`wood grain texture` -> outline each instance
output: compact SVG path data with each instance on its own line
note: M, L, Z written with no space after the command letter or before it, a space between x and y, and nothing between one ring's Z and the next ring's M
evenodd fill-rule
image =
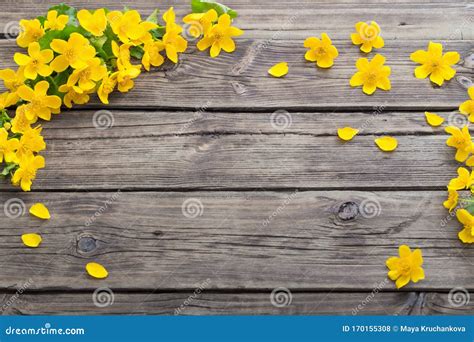
M270 112L214 112L201 109L189 111L121 110L117 109L81 110L68 110L55 117L53 122L43 124L43 132L48 141L60 139L101 139L125 137L131 138L199 135L247 134L257 135L264 134L295 134L313 136L334 136L339 128L349 126L359 129L358 136L387 134L398 135L445 135L443 126L434 128L428 125L423 111L408 112L402 111L392 112L380 107L371 111L361 112L286 112L282 111ZM467 117L452 111L450 112L436 112L445 119L447 125L463 126L468 123ZM110 128L100 131L95 127Z
M395 189L430 188L444 189L451 178L455 177L459 164L454 161L454 150L445 145L446 136L398 136L399 147L391 154L380 151L374 142L375 135L360 136L348 143L343 143L335 136L316 136L301 134L243 134L168 136L157 137L146 134L139 137L109 136L106 130L97 130L97 137L93 139L51 139L47 134L46 168L39 171L33 190L52 189L119 189L126 190L149 189L267 189L278 188L341 189L375 188L382 189L391 188ZM15 189L7 182L3 181L0 188L7 190Z
M392 1L388 2L368 1L321 1L261 0L257 1L245 0L227 0L223 2L238 11L239 15L236 25L245 29L247 38L279 39L306 38L308 34L317 34L327 32L333 37L339 39L348 39L349 35L354 29L354 24L359 21L374 20L381 24L383 36L386 40L405 39L424 39L428 37L436 40L474 39L472 24L474 20L472 4L468 1ZM129 0L120 1L104 0L100 2L71 0L66 3L79 8L88 8L107 7L111 9L121 9L126 6L139 10L145 18L158 6L163 11L169 6L174 6L179 19L190 12L190 0L163 0L158 3L146 0L135 1ZM4 1L0 18L0 32L16 34L16 30L11 24L23 18L31 18L45 12L50 7L58 2L47 0Z
M30 282L28 290L91 290L103 286L118 290L193 290L199 284L207 280L207 288L240 290L271 289L281 286L301 290L355 290L370 291L383 281L385 291L394 290L394 284L386 280L385 259L397 254L400 243L422 249L426 279L420 283L407 286L404 291L448 290L457 286L474 290L474 279L471 272L474 249L458 240L459 223L440 206L446 196L445 192L365 192L337 191L277 192L255 191L251 192L108 192L0 194L5 213L8 198L20 198L28 206L37 201L45 202L52 214L52 220L40 222L27 214L14 219L2 215L0 247L0 287L4 289L20 288L25 282ZM107 279L98 281L87 276L83 267L89 261L96 261L106 266L111 273ZM21 244L20 235L27 232L39 232L44 238L39 249L28 249Z
M290 304L280 307L271 305L271 291L265 291L254 293L217 293L204 289L198 292L171 293L167 292L133 293L115 292L112 288L113 302L109 305L102 307L94 306L93 291L86 293L23 293L19 295L13 292L0 294L1 313L4 315L139 315L296 315L470 315L474 310L474 306L471 301L465 305L453 306L449 301L449 295L445 293L429 292L425 293L407 292L292 292Z
M149 73L144 72L136 82L136 87L128 93L114 93L111 97L111 107L134 108L190 108L223 109L233 111L242 110L255 111L259 109L272 110L280 109L289 110L295 109L314 110L339 110L356 111L360 109L372 110L376 108L414 110L437 109L454 110L458 108L459 104L467 99L465 84L472 84L471 80L473 73L471 59L473 52L473 41L451 41L446 44L446 49L459 51L463 59L457 67L457 76L442 87L433 86L429 80L416 79L413 75L416 64L410 61L409 57L412 52L419 49L426 49L428 40L410 41L397 40L387 44L381 52L387 59L387 65L392 67L392 91L378 91L372 96L365 95L360 88L352 88L349 84L350 77L356 72L355 63L358 58L365 56L353 45L347 41L335 41L341 55L332 69L317 69L314 64L304 60L303 40L259 41L242 38L238 42L238 47L234 54L224 54L214 59L192 47L177 65L166 65ZM17 49L12 41L0 41L0 68L13 67L12 56ZM290 73L283 78L279 79L268 76L267 71L270 66L283 60L290 64ZM100 105L95 96L89 106Z

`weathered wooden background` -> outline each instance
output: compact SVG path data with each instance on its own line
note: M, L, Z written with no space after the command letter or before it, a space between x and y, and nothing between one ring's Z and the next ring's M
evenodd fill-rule
M47 168L40 171L31 193L22 193L4 182L0 186L0 203L20 198L27 207L38 200L47 204L54 218L43 223L26 214L12 220L0 212L0 296L3 314L170 314L185 314L473 314L474 303L459 305L448 298L451 289L474 291L474 248L458 241L459 224L442 208L447 181L457 173L453 150L446 147L444 129L428 127L424 120L424 110L436 111L452 124L464 124L455 111L464 99L474 73L474 8L469 1L329 1L229 0L225 3L240 12L235 24L246 31L237 41L237 51L212 59L192 46L175 66L169 64L140 76L131 92L112 96L111 105L105 108L95 98L88 106L66 111L44 125ZM357 58L363 55L348 39L356 21L377 20L387 45L381 51L392 68L392 90L368 96L348 85ZM409 59L410 52L425 48L432 39L461 54L457 77L441 88L413 77L414 64ZM0 15L0 68L11 67L17 21L43 13L53 2L37 0L2 1ZM398 291L386 277L385 259L396 254L400 243L424 250L426 280ZM304 60L303 39L327 31L341 53L333 68L324 71ZM190 10L188 1L139 1L120 1L148 15L158 5L162 10L173 4L180 19ZM391 154L381 153L373 143L375 135L390 134L398 138L400 147ZM83 266L94 259L109 269L110 277L100 281L87 277ZM39 249L30 250L21 245L20 234L35 230L45 239ZM267 68L279 61L288 61L291 70L283 80L267 77ZM351 125L362 131L351 143L341 143L335 135L338 127ZM94 304L93 291L108 287L113 293L114 303L101 308ZM101 6L118 9L117 1L69 1L77 7L94 8ZM289 289L292 298L281 306L270 301L272 290ZM108 129L95 129L94 115L114 121ZM186 210L189 203L198 205L195 219Z

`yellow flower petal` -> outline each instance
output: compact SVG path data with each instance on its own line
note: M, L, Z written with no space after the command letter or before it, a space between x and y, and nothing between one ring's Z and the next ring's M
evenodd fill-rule
M398 145L397 139L389 136L385 136L380 138L375 139L375 142L380 149L387 152L392 151L396 149Z
M38 247L42 241L41 235L33 233L29 233L27 234L23 234L21 237L22 240L25 246L29 247L34 248Z
M439 126L444 122L444 118L443 118L436 114L435 113L425 112L425 114L426 120L428 124L434 127L438 127Z
M93 262L86 264L86 270L89 275L95 278L102 279L107 277L108 276L108 272L105 268L105 267L100 264Z
M50 214L48 208L42 203L36 203L29 209L30 214L39 218L47 220L48 219L50 219Z
M349 141L352 140L355 135L359 132L359 130L351 127L343 127L345 128L340 128L337 130L338 136L341 139L345 141Z
M269 69L268 72L271 75L275 77L281 77L285 76L288 72L288 66L287 62L282 62L277 64L276 64Z

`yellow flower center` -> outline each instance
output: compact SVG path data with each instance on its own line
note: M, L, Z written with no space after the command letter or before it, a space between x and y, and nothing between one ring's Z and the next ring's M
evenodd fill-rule
M374 72L368 72L366 76L367 77L367 81L370 82L375 82L377 78L377 74Z
M409 261L405 260L401 259L403 260L400 260L400 271L401 273L407 275L405 274L410 274L411 270L411 265Z
M325 51L324 47L320 47L316 49L316 53L319 55L323 55L326 54L326 49Z
M65 57L70 60L71 59L74 57L74 50L75 49L71 48L67 50L66 50L64 54Z

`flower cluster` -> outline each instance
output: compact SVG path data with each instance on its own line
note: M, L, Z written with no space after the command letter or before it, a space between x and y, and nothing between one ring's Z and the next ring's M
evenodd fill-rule
M474 191L474 172L471 170L474 165L474 143L472 140L468 125L463 126L465 127L460 128L453 126L449 126L444 130L451 135L446 142L447 145L456 149L455 160L464 164L469 168L459 167L457 171L458 176L450 180L447 187L448 191L448 199L443 203L444 207L451 212L455 211L457 219L463 227L458 236L463 243L474 243L474 209L474 200L471 195ZM469 121L471 121L471 116L474 112L474 85L468 89L468 94L470 99L462 103L459 107L460 114L469 115ZM468 196L460 196L458 192L469 189Z
M157 9L145 21L136 10L111 11L103 8L92 11L85 9L78 10L63 4L50 8L46 16L20 21L21 32L17 38L17 44L26 50L14 54L14 61L18 66L17 70L8 69L0 70L0 77L8 91L0 95L0 171L3 176L10 177L13 184L21 186L22 190L29 191L38 169L45 167L45 160L39 153L46 148L38 120L50 121L53 114L59 114L62 106L71 107L88 103L95 93L103 104L108 104L110 94L116 89L120 92L129 92L134 86L134 80L145 70L162 65L167 60L177 64L180 54L187 50L188 42L183 36L183 27L176 23L176 17L172 7L163 13L160 24ZM242 31L230 25L231 19L236 17L236 12L223 5L213 2L192 0L193 13L184 18L185 24L193 20L203 28L198 46L202 50L209 47L211 56L216 57L221 51L231 52L235 50L235 44L231 37L242 35ZM16 105L15 115L10 117L5 109Z

